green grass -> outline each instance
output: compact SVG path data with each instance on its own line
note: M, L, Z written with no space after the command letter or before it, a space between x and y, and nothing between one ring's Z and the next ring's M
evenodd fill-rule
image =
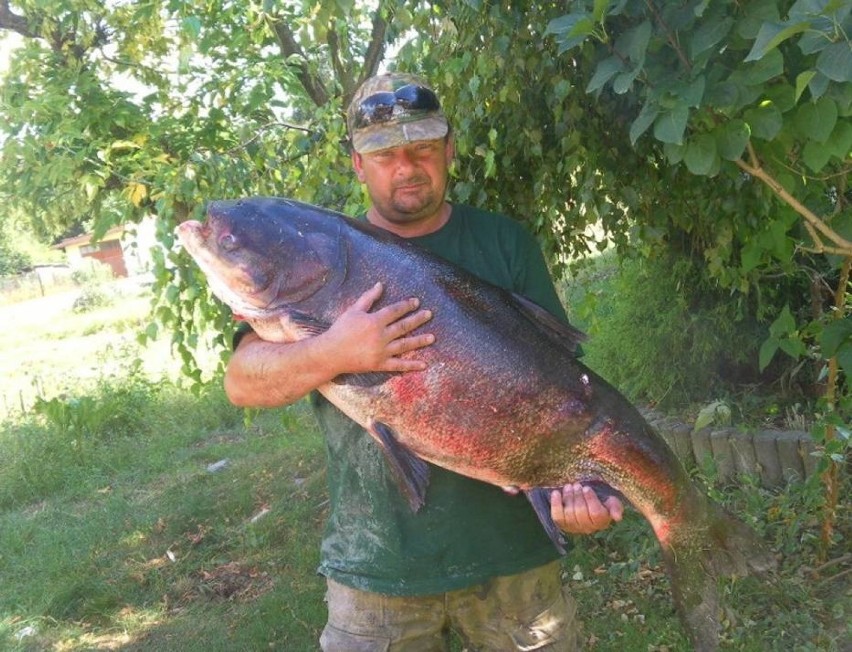
M238 412L228 407L220 391L197 399L195 406L172 387L168 398L152 393L152 414L147 417L158 427L93 443L85 458L48 459L42 471L17 472L23 462L15 460L2 481L5 504L0 523L0 649L94 649L112 639L137 650L254 649L261 641L291 649L312 649L323 619L321 583L314 573L324 506L323 448L309 417L301 406L268 415L246 428ZM207 466L223 459L230 461L223 469L210 473ZM19 640L15 635L28 625L37 633ZM3 451L16 442L3 439Z
M324 446L305 404L259 413L249 422L225 400L218 377L194 393L169 374L149 371L171 367L161 348L148 350L138 365L126 356L111 366L81 355L78 336L109 341L128 312L99 313L101 327L85 336L79 322L70 321L75 337L50 336L50 346L70 346L83 369L96 367L99 373L82 382L66 369L63 394L46 387L34 409L6 417L0 437L0 649L15 651L71 651L116 649L136 651L315 650L324 619L323 582L315 573L326 508ZM802 485L775 493L750 486L713 492L757 527L782 560L779 576L771 583L753 578L722 584L727 598L723 650L841 650L850 613L844 544L840 540L831 553L838 563L823 565L815 560L818 492ZM644 520L631 513L625 522L603 534L579 539L565 562L565 580L579 602L589 650L688 650L673 609L667 579L661 569L656 545ZM3 356L25 355L21 340L1 351ZM229 463L213 473L207 467L224 459ZM849 524L848 512L841 513L841 524ZM105 351L91 340L89 349Z

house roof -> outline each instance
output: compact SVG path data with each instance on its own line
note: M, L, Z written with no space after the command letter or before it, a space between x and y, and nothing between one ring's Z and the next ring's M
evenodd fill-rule
M94 235L90 233L66 238L51 247L54 249L64 249L68 247L77 245L82 246L90 243ZM120 239L124 232L124 226L120 225L109 229L97 242L103 242Z

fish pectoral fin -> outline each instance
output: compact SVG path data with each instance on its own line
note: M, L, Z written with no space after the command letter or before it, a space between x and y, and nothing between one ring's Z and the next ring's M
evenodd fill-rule
M523 491L533 507L548 536L561 554L565 554L565 540L562 532L555 523L551 515L550 499L550 495L553 488L537 487Z
M380 443L393 476L400 490L407 500L413 512L417 512L425 503L425 495L429 482L429 468L427 463L413 453L398 441L392 429L382 422L374 421L371 426L371 430Z
M326 331L330 328L330 324L322 320L318 319L300 311L290 310L287 314L291 322L301 330L311 335L318 335Z

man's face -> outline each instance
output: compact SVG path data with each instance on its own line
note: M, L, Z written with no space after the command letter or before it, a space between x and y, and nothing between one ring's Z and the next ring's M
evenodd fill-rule
M384 220L395 225L404 225L420 222L436 215L442 208L447 186L448 170L453 154L453 146L451 138L425 141L418 141L401 146L363 154L353 153L353 164L359 180L366 185L375 209Z

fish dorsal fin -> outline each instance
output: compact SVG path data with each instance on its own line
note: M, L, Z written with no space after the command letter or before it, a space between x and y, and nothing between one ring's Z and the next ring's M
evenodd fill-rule
M540 327L554 343L566 348L574 355L578 353L580 343L586 339L585 333L557 318L541 306L527 298L517 293L510 293L521 313Z

